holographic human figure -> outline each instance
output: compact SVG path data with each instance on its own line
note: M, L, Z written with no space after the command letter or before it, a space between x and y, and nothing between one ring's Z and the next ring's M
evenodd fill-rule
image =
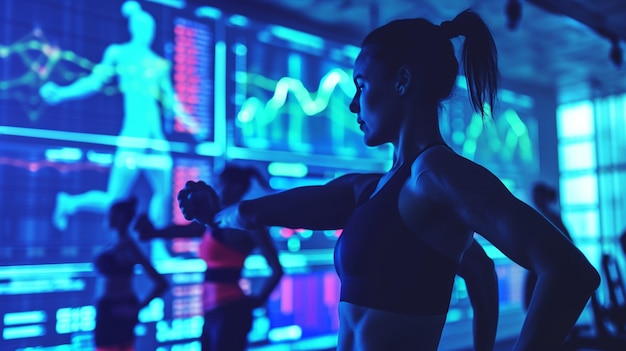
M170 73L170 63L155 53L151 48L155 32L155 20L151 15L143 10L137 1L126 1L121 8L122 15L128 19L128 28L131 37L128 42L109 45L105 50L101 61L90 74L66 86L60 86L52 82L45 83L40 90L40 94L47 103L52 105L70 100L83 98L99 92L103 86L117 76L120 90L123 95L124 106L122 127L119 136L106 190L93 190L80 194L58 193L53 218L53 225L62 231L68 227L68 217L80 211L87 211L103 213L117 200L129 195L142 171L151 185L152 191L149 207L149 216L157 225L165 225L169 220L167 213L171 197L171 188L172 160L169 150L169 144L165 136L159 104L163 107L165 117L176 116L193 131L197 131L197 124L186 112L174 93Z

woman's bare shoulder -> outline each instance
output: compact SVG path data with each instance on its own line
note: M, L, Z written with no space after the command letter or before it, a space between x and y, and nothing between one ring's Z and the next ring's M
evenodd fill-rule
M502 184L499 180L493 173L483 166L458 154L452 150L446 147L438 147L429 150L415 160L412 166L412 182L422 190L427 192L431 192L438 196L450 196L454 197L463 196L463 194L478 192L484 193L487 189L500 188Z

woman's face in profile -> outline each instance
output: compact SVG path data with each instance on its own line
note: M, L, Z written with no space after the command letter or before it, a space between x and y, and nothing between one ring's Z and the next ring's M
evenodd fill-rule
M364 48L355 62L354 69L354 83L356 87L356 93L350 105L350 110L357 115L357 122L364 135L365 144L369 146L375 146L383 144L392 140L397 132L397 125L393 124L397 115L398 97L398 91L395 86L395 81L385 65L372 57L371 49Z

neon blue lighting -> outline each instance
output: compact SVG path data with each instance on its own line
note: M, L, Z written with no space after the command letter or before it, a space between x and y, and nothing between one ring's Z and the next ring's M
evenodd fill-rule
M247 27L249 24L249 19L246 17L239 15L233 15L228 18L228 22L233 25L243 27Z
M66 344L64 345L59 345L43 347L40 346L21 348L17 350L21 351L76 351L76 346L74 345L70 345Z
M42 323L47 321L47 317L46 312L41 310L35 311L15 312L9 313L5 313L3 320L5 326L15 325L20 324L31 324Z
M516 106L531 109L534 105L534 100L532 97L518 93L506 89L502 89L498 91L499 99L506 102L516 105Z
M222 11L216 8L208 6L201 6L203 7L198 7L195 11L195 15L200 18L206 17L204 18L220 19L222 15Z
M308 168L305 164L301 163L289 163L277 162L273 162L268 165L268 171L271 176L283 176L290 177L301 178L305 177L308 173Z
M192 341L194 342L180 344L172 345L171 349L169 346L163 347L157 347L155 351L200 351L201 349L201 345L200 341Z
M66 334L78 332L87 332L95 330L95 322L96 310L94 306L83 306L81 307L71 307L58 309L56 315L56 332L59 334Z
M274 26L269 27L270 32L275 36L279 38L290 42L299 44L309 48L318 49L323 49L325 45L325 40L321 37L289 28L281 26Z
M244 56L246 55L248 50L246 45L239 43L238 43L234 45L234 53L238 56ZM242 77L241 76L245 79L248 76L243 72L236 72L236 80L238 83L242 83L246 84L245 80L242 82L242 81L238 79Z
M595 146L595 142L591 141L580 141L582 142L570 143L562 143L559 147L559 166L561 170L571 171L572 170L589 170L597 167L596 153Z
M224 148L217 144L212 142L204 142L206 143L201 143L196 146L195 149L195 153L202 156L211 156L213 157L221 155L224 151Z
M219 154L221 155L226 148L226 142L225 138L226 132L226 94L225 89L215 89L214 94L214 110L215 144L220 147ZM214 76L215 86L226 86L226 43L223 41L217 41L215 45L215 69Z
M91 162L96 164L109 165L113 163L114 156L110 153L99 153L91 150L86 153L86 158Z
M492 245L484 245L483 247L485 251L485 252L489 257L493 259L497 259L501 258L504 259L508 259L501 251L494 246Z
M359 47L351 45L346 45L343 47L343 51L346 56L351 58L352 60L356 60L361 49Z
M301 242L299 238L295 237L292 237L287 240L287 247L289 251L295 252L300 251L301 247Z
M145 0L152 2L160 4L174 8L181 9L185 8L186 4L186 0Z
M27 325L29 326L11 327L7 327L3 329L3 339L6 340L27 338L38 337L45 335L45 328L41 325Z
M7 135L45 139L48 139L106 145L131 148L149 148L159 151L172 151L184 153L189 151L188 145L181 142L170 142L166 140L160 140L144 138L104 135L95 134L60 131L41 129L6 126L0 126L0 135Z
M584 137L592 136L595 134L593 104L590 100L585 100L583 101L565 105L560 105L557 109L557 129L559 138Z
M456 77L456 86L463 89L467 90L467 82L465 77L460 75Z
M169 321L163 320L156 322L156 340L159 342L164 342L199 338L202 332L204 321L203 316L196 316L188 318L182 318Z
M347 157L342 157L322 155L316 155L313 157L304 153L300 154L293 152L270 150L272 151L255 150L251 152L249 148L235 147L230 146L226 151L227 158L236 159L254 159L263 160L272 159L278 162L292 162L295 154L298 157L307 157L307 164L310 166L319 166L326 167L330 164L340 165L347 169L356 169L360 171L369 171L378 172L389 169L392 163L391 158L379 159L374 159ZM277 180L278 181L284 181L287 179ZM272 177L276 179L281 177Z
M463 317L463 313L460 309L452 308L448 311L446 318L446 321L449 322L453 322L462 320L464 316Z
M85 290L86 284L83 279L75 279L64 277L57 277L53 278L48 277L44 278L29 280L21 280L19 279L0 284L0 295L16 295L25 294L48 293L58 292L79 291Z
M70 264L56 264L36 265L8 266L0 267L0 279L11 279L17 277L26 277L33 278L48 277L58 275L77 273L93 273L93 267L91 263L72 263Z
M46 149L45 154L46 159L53 161L61 161L68 162L79 161L82 157L83 154L81 150L77 148L64 147L59 149Z
M195 284L204 282L204 269L202 272L180 273L176 273L172 274L171 279L174 284Z
M273 342L281 342L291 340L299 340L302 336L302 330L300 326L296 325L287 326L271 329L268 334L268 339Z
M164 319L164 314L165 304L162 298L159 297L152 300L149 305L142 309L139 314L138 318L141 323L154 322Z
M206 269L206 263L201 259L187 259L185 260L160 260L154 263L155 268L162 274L190 273L195 272L204 272Z

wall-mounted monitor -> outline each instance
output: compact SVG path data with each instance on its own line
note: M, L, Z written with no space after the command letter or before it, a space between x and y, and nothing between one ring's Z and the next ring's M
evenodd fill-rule
M227 110L231 139L228 153L234 157L284 161L299 161L340 165L360 169L384 169L390 157L389 145L378 147L365 146L356 115L348 108L356 90L352 75L352 67L359 48L338 43L282 26L258 22L242 16L234 15L226 18L227 58Z

